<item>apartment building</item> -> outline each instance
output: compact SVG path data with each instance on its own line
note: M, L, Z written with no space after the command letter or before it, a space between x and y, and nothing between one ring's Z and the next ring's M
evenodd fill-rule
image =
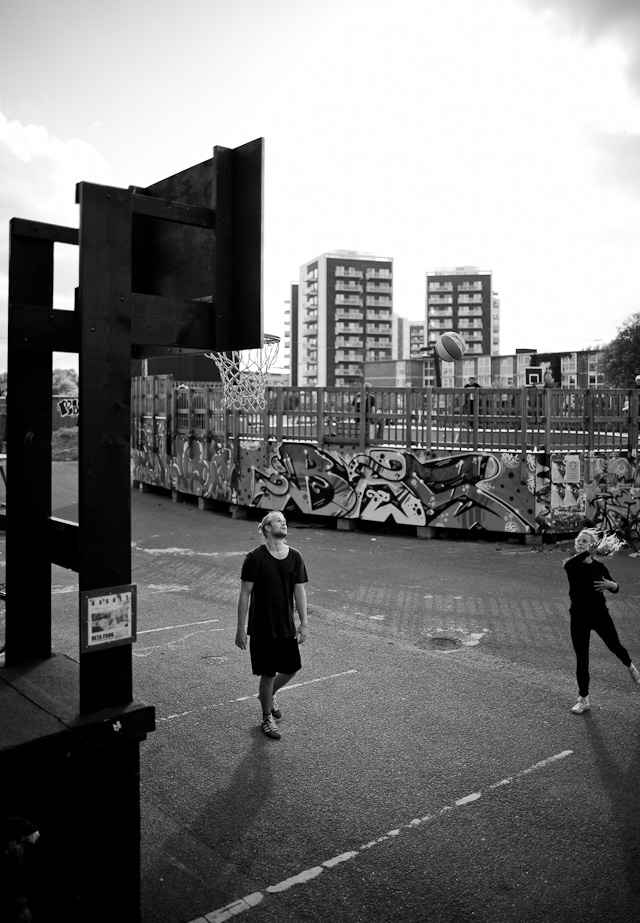
M492 285L492 273L472 266L465 266L447 269L435 269L426 273L425 327L427 344L432 346L440 334L447 331L455 331L461 334L467 343L467 355L498 355L500 351L500 300Z
M350 387L362 383L364 362L392 359L393 350L393 259L355 251L335 250L321 255L301 266L296 296L297 303L291 313L291 373L293 386Z
M522 388L530 385L534 382L539 386L543 385L545 372L550 372L556 387L564 389L593 389L610 387L603 372L602 349L595 348L586 350L566 352L538 352L533 349L520 349L511 355L467 356L455 363L442 362L442 386L461 388L473 375L481 386L487 388L510 387ZM367 363L365 370L366 378L378 387L422 387L435 384L432 374L431 360L398 360L389 362Z

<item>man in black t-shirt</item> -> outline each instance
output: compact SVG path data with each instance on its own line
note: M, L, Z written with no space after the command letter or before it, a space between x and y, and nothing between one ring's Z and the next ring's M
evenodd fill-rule
M287 524L282 512L273 511L264 517L258 528L266 542L248 553L243 563L241 574L241 586L237 609L237 630L235 644L242 650L246 650L248 637L253 674L259 676L259 696L263 714L261 726L263 733L276 740L282 737L275 720L283 716L276 700L276 694L301 668L299 645L306 640L308 628L305 584L309 581L301 553L286 544ZM294 618L294 602L301 622L296 629Z

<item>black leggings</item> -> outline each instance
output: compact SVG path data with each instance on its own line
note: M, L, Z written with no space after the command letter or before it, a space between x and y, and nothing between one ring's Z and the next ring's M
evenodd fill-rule
M589 654L590 634L592 630L596 632L611 651L628 667L632 661L626 649L622 646L612 619L608 611L589 616L583 615L571 615L571 637L577 660L576 674L580 696L585 697L589 694Z

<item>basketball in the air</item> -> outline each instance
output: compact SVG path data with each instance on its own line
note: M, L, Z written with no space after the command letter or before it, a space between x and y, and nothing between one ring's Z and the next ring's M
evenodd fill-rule
M455 332L447 332L440 335L435 342L435 349L438 356L444 361L456 361L461 359L465 353L467 348L467 344L462 336Z

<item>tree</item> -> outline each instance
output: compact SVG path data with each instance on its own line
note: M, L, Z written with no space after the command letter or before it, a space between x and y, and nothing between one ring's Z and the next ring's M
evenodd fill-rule
M606 381L614 388L630 388L635 386L635 376L640 374L640 311L629 317L619 329L616 337L602 349L602 367Z
M52 388L53 395L69 395L76 396L78 393L78 376L76 371L72 369L64 370L58 369L53 371Z

